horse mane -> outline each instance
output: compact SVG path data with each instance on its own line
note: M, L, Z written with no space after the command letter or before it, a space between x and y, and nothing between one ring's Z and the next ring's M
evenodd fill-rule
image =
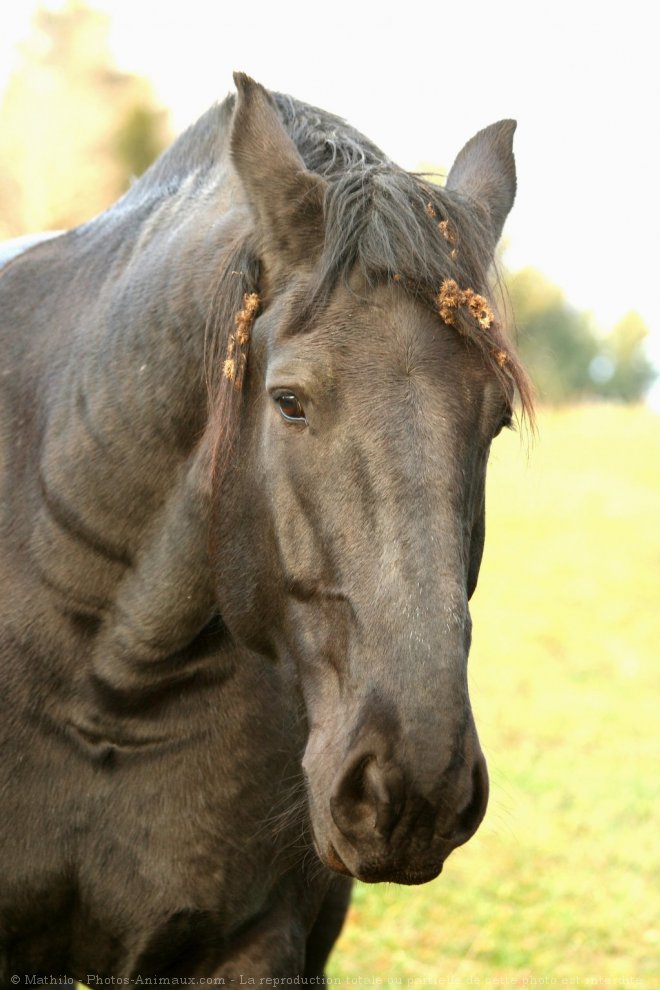
M326 178L324 249L314 269L313 281L294 324L303 333L328 302L338 283L348 283L352 271L359 270L369 286L392 282L448 323L448 332L460 332L468 346L475 347L510 398L515 387L520 399L522 416L533 425L532 388L491 297L492 239L485 217L472 205L419 174L406 172L387 158L373 143L336 116L280 94L272 94L282 120L308 169ZM229 456L240 410L241 389L221 375L222 355L246 295L259 292L259 265L254 234L244 234L232 247L218 281L206 331L211 345L209 386L215 437L216 472ZM474 306L457 304L448 319L442 291L455 284L465 299L481 299L490 318L476 320ZM233 109L233 95L217 111L227 120ZM207 115L205 130L212 119Z

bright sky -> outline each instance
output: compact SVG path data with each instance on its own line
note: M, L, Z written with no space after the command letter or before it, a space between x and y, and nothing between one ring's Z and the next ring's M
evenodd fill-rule
M112 45L120 67L152 78L161 101L170 108L176 129L181 129L232 88L231 70L243 69L265 84L344 116L406 168L428 163L448 167L463 143L478 129L505 116L519 119L515 143L519 195L504 233L508 241L507 262L514 269L530 264L542 269L580 309L590 309L606 330L629 309L638 310L653 333L649 351L660 367L658 150L660 146L660 60L654 6L646 0L625 2L482 0L445 3L334 0L326 5L287 0L236 2L196 0L167 4L160 0L95 0L113 16ZM25 35L35 0L3 0L0 16L0 86L14 61L16 42Z

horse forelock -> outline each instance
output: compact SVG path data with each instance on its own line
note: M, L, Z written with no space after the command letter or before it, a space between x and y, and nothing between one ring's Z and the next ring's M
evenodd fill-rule
M533 407L531 387L495 305L490 288L493 272L490 237L484 218L475 209L419 175L408 173L391 163L361 166L346 173L328 187L325 214L326 229L325 246L315 274L315 284L302 321L309 320L323 307L340 281L347 283L351 273L357 268L369 286L392 282L442 319L449 329L458 332L482 353L483 359L508 393L514 385L520 398L523 415L533 422ZM458 308L449 322L439 306L439 296L449 279L459 287L468 305ZM476 302L480 300L490 315L487 323L477 315Z

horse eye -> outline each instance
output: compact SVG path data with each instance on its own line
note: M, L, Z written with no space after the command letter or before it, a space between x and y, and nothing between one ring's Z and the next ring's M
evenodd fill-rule
M276 396L276 401L283 417L289 421L300 422L304 422L306 419L304 410L298 398L291 392L283 392Z
M511 411L507 411L498 424L496 429L493 435L493 439L499 435L504 428L511 428L513 423L513 417Z

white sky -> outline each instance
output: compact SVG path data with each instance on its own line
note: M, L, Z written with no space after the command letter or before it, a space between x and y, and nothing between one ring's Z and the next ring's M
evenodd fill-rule
M463 143L478 129L505 116L519 119L515 143L519 193L505 232L509 267L535 265L561 286L577 307L591 310L605 330L631 308L640 312L653 334L649 350L660 367L658 151L660 147L660 56L654 6L649 0L525 2L518 0L456 0L452 3L379 3L339 0L320 5L290 0L186 0L168 5L165 0L96 0L113 15L112 43L120 67L151 77L161 101L171 109L176 129L181 129L232 88L231 70L244 69L270 88L286 92L344 116L405 167L418 168L422 162L448 167ZM15 44L25 33L36 0L3 0L0 15L0 87L15 60Z

